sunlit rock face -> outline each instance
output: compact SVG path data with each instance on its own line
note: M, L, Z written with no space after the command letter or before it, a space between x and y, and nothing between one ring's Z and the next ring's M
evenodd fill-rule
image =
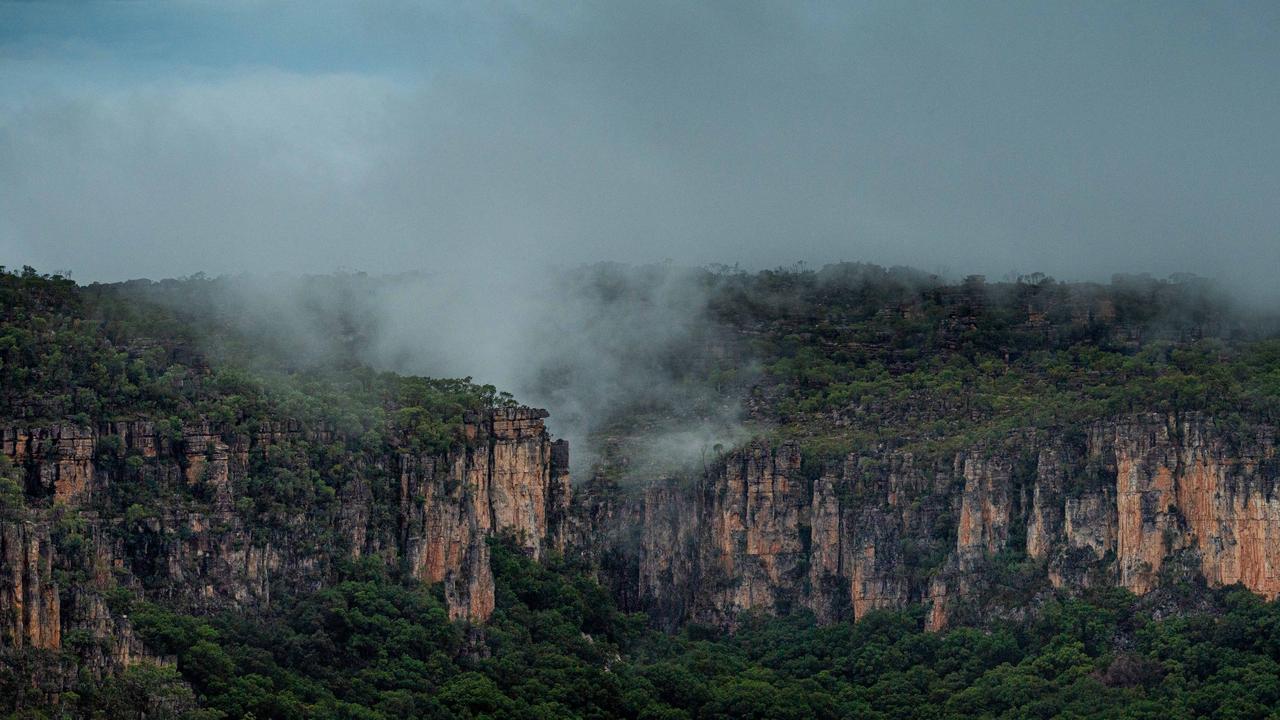
M1275 494L1280 468L1275 452L1275 429L1264 425L1228 434L1211 418L1193 414L1180 416L1144 415L1102 422L1056 434L1024 432L997 442L926 459L896 450L855 453L820 468L803 468L797 447L752 444L726 454L695 478L653 482L641 493L592 482L578 492L579 542L600 558L600 574L630 609L647 610L662 627L691 621L732 626L741 611L785 612L806 607L822 621L861 617L870 610L924 603L930 627L943 628L954 616L972 616L987 601L1010 598L999 568L1016 564L1028 589L1056 587L1071 591L1116 584L1141 595L1159 587L1169 563L1191 568L1212 586L1238 583L1270 599L1280 594L1280 501Z

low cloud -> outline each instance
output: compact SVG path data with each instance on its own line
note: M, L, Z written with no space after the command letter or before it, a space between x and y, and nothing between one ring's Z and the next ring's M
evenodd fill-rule
M1279 298L1272 275L1280 263L1280 145L1273 127L1280 103L1280 13L1269 4L1210 7L864 3L671 3L661 2L552 8L320 2L279 10L254 3L9 3L0 9L0 265L28 264L87 280L231 273L414 272L418 279L381 288L368 313L377 320L365 350L371 363L408 372L473 376L553 409L566 434L588 437L626 404L679 390L679 372L663 364L675 348L711 346L697 283L671 275L652 284L653 295L611 305L574 268L605 261L763 266L859 260L950 275L1045 272L1061 279L1105 279L1118 272L1197 272L1261 303ZM734 423L709 401L671 436ZM249 291L237 307L297 308Z
M0 64L12 70L0 87L0 257L93 279L252 271L487 272L487 268L621 261L773 265L857 260L994 276L1041 271L1062 278L1106 278L1116 272L1198 272L1264 294L1272 288L1270 268L1280 265L1279 149L1270 122L1280 111L1280 16L1273 6L1146 8L1051 6L640 3L548 10L497 3L482 10L389 2L354 5L334 2L274 14L250 2L207 7L184 4L89 4L71 13L54 4L15 4L1 10Z

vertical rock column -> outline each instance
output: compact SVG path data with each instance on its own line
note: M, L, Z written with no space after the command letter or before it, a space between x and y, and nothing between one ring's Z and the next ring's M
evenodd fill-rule
M47 525L28 522L0 522L0 645L56 649L61 645L60 604L58 590L52 579L53 551Z
M530 557L541 558L548 547L562 549L571 493L568 466L568 443L551 441L544 426L545 410L518 407L497 409L465 418L468 447L455 449L445 458L405 456L401 461L401 493L407 505L405 552L416 576L427 582L443 582L452 617L485 620L494 608L494 583L487 540L490 535L510 533Z

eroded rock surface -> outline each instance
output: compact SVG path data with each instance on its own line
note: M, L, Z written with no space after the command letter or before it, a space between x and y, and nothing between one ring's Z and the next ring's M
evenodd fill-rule
M552 442L542 422L547 412L528 408L503 408L466 417L467 442L440 456L395 451L378 457L348 450L342 438L330 428L306 428L291 422L265 423L253 433L203 422L176 428L143 421L110 423L94 428L69 425L3 428L0 447L24 477L27 507L0 516L0 641L9 646L59 649L70 632L102 641L97 665L107 670L150 658L123 615L110 611L104 597L118 587L195 610L267 606L276 592L319 588L335 561L369 555L404 564L422 581L442 583L452 617L484 621L495 607L487 538L510 532L533 558L563 547L571 492L567 444ZM299 476L315 484L296 506L260 507L263 483L298 482ZM304 448L327 447L332 467L318 466ZM139 501L113 512L113 492Z
M1220 429L1213 419L1194 414L1183 416L1146 415L1094 424L1075 433L1028 433L927 461L901 451L859 452L806 477L795 445L771 449L756 443L728 454L702 476L685 482L665 480L638 494L622 492L596 481L579 493L580 514L588 519L581 543L604 543L601 577L635 608L647 610L664 627L688 621L730 625L743 609L783 612L803 605L825 622L919 602L930 606L929 625L942 628L955 613L973 613L991 597L1004 597L997 565L1032 573L1028 583L1074 590L1111 584L1143 594L1160 585L1163 567L1175 559L1196 569L1210 585L1240 584L1270 599L1280 595L1280 504L1274 427L1259 426L1244 439ZM641 524L636 531L617 530L621 517Z

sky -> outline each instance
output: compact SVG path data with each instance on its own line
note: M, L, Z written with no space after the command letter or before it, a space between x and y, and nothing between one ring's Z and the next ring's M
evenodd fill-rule
M439 270L497 274L534 283L529 268L606 261L740 264L754 268L848 260L910 265L947 275L1043 272L1070 279L1109 277L1113 272L1193 272L1266 293L1280 262L1280 3L1012 2L488 2L135 2L0 2L0 264L63 272L85 281L211 273Z

